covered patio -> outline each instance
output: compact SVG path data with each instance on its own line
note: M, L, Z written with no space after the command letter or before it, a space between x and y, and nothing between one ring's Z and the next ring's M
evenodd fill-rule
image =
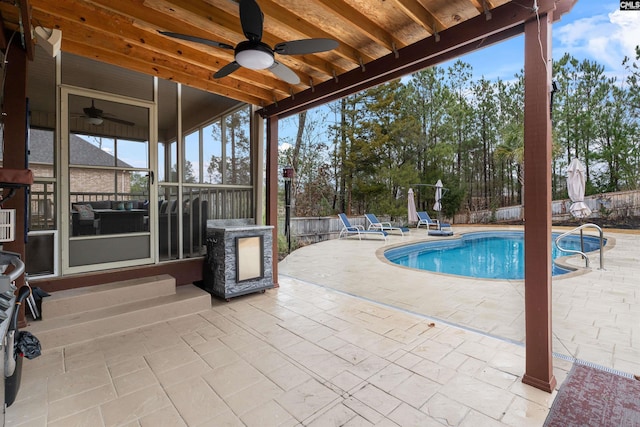
M7 425L14 426L257 426L444 426L541 426L556 396L523 384L520 379L526 360L522 346L337 291L288 276L280 276L280 288L235 299L230 302L215 301L211 309L139 329L49 351L37 359L28 362L18 400L7 410ZM555 374L561 383L572 364L566 360L555 360ZM360 247L359 241L337 241L341 246Z
M52 0L25 0L15 3L0 3L5 38L0 43L10 66L5 69L5 110L3 167L24 169L28 127L27 80L29 62L35 54L34 27L62 30L62 52L96 60L154 77L155 86L163 79L252 105L252 155L257 161L253 173L254 197L253 218L263 218L261 192L263 136L266 144L266 195L264 217L267 225L274 225L274 237L277 233L278 156L278 120L514 36L524 34L525 108L525 218L526 270L524 292L525 337L524 364L516 375L524 374L521 381L551 393L556 385L552 360L551 309L551 169L551 124L549 114L551 83L551 25L569 11L577 0L540 0L524 5L517 1L463 0L453 2L405 0L381 2L360 1L260 2L264 18L264 42L270 45L303 38L335 38L340 46L331 52L296 56L278 55L277 59L287 65L301 79L299 84L288 84L267 71L241 69L219 80L210 76L234 59L230 51L161 35L158 30L184 33L234 46L247 38L239 24L238 5L233 2L141 0L132 2ZM56 290L161 272L182 276L182 283L199 280L201 257L164 266L155 254L149 254L148 265L138 265L124 273L122 269L79 276L70 275L42 282L42 287ZM23 193L7 204L24 214L25 197ZM3 247L25 255L25 243L19 239ZM55 99L59 104L56 111L65 106L58 94L64 85L57 80ZM149 118L152 144L157 115ZM17 228L22 230L26 215L18 215ZM144 102L153 113L156 99ZM274 260L274 278L278 271Z

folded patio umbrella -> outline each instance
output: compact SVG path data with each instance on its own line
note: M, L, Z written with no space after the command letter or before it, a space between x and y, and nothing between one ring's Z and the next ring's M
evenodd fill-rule
M411 222L417 222L418 220L415 203L413 190L410 188L408 191L408 220Z
M577 218L584 218L589 216L592 211L584 202L585 184L585 169L581 162L575 157L571 162L567 171L567 187L569 196L573 203L570 207L570 211L573 216Z
M435 196L435 203L433 207L434 210L440 212L442 208L441 202L443 185L440 179L439 179L435 185L436 189Z

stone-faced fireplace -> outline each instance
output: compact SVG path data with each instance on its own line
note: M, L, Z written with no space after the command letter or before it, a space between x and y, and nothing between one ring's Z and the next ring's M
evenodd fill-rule
M273 226L239 225L241 226L207 226L207 256L205 261L204 282L204 289L216 296L226 299L275 287L273 282L272 263L273 256L272 243Z

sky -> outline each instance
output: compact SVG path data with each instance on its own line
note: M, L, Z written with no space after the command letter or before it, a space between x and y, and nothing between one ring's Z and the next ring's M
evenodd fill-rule
M640 44L640 11L621 11L619 1L599 0L578 0L571 11L552 25L552 55L554 60L559 60L566 52L579 60L589 59L597 62L605 67L605 74L622 81L625 72L622 62L625 56L635 60L635 46ZM524 68L524 36L522 35L438 65L444 68L451 66L455 61L460 60L472 65L474 81L483 77L491 81L499 79L506 81L513 80L515 75ZM289 118L281 121L280 131L280 150L286 150L295 136L297 119ZM315 113L321 112L323 107L319 107ZM533 4L534 0L525 0Z
M621 77L625 72L621 64L625 55L635 59L635 46L640 43L640 11L621 11L619 1L595 0L578 0L572 10L552 26L552 54L554 60L559 60L566 52L579 60L587 59L596 61L605 66L605 71L608 75ZM509 80L524 67L524 35L512 39L458 58L470 64L474 71L474 78L484 77L489 80ZM446 68L456 60L440 64Z

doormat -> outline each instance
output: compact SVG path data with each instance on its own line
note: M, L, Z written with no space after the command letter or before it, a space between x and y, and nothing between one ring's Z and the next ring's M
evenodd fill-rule
M544 424L545 427L603 427L607 426L616 427L622 426L633 427L640 427L640 381L579 364L574 364L566 379L560 388Z

